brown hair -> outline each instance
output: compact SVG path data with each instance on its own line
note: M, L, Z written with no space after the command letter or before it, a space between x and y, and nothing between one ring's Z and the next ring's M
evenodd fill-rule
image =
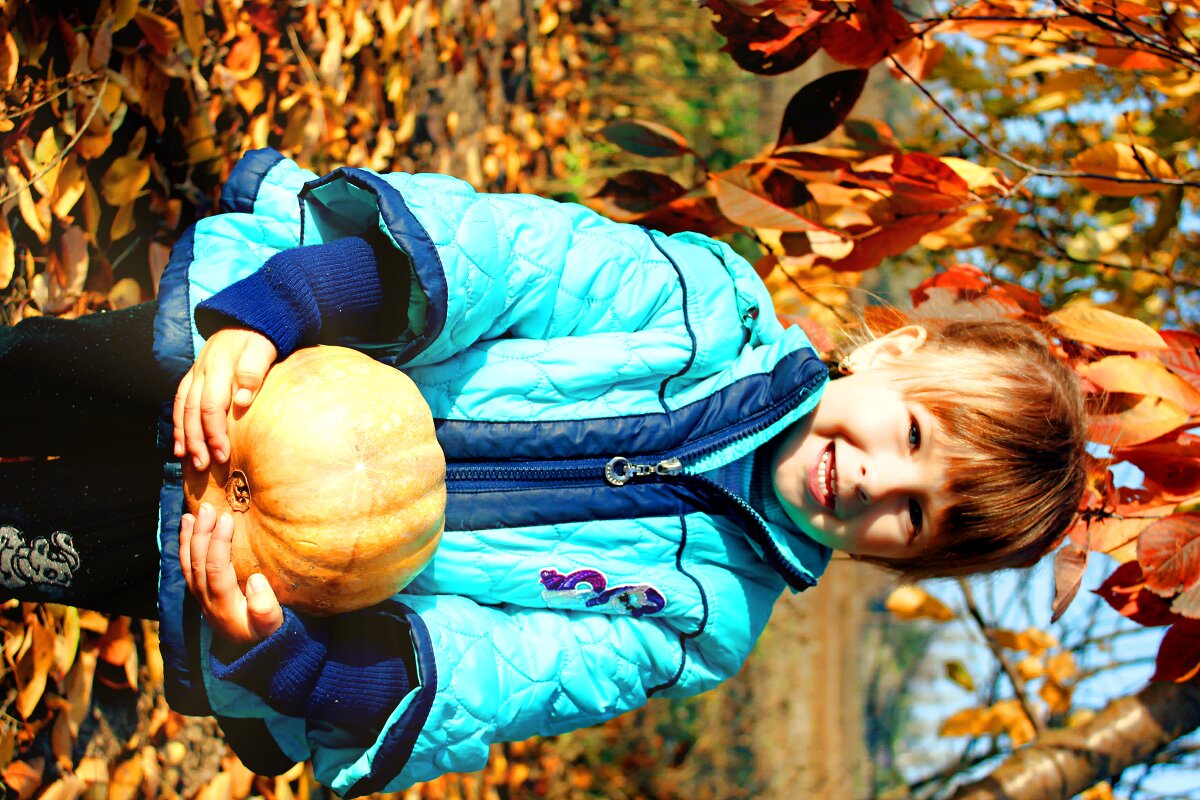
M953 576L1032 565L1058 542L1075 517L1086 483L1085 453L1087 418L1080 387L1074 373L1052 353L1039 332L1027 325L1010 320L917 320L929 333L925 344L909 354L897 356L894 363L904 372L897 380L904 396L925 406L937 418L951 454L946 469L946 490L953 499L932 522L936 534L929 550L919 556L903 559L863 558L914 578Z

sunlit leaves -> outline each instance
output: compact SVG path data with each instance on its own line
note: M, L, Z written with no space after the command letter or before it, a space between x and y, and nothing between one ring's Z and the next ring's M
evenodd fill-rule
M905 620L926 619L943 622L953 619L955 615L953 611L938 599L924 590L914 586L902 586L891 591L884 605L896 618Z
M1079 172L1090 173L1120 180L1108 180L1092 177L1078 179L1083 187L1102 195L1115 196L1134 196L1160 191L1162 187L1157 181L1161 179L1172 179L1176 177L1175 171L1168 162L1146 147L1112 142L1105 142L1080 153L1071 164Z
M1085 305L1073 305L1050 314L1046 320L1064 335L1077 341L1111 350L1126 352L1165 349L1167 345L1156 331L1144 323L1097 307Z

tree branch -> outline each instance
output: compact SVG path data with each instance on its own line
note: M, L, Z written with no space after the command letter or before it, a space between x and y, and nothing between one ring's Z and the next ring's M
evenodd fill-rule
M1039 735L1045 733L1045 723L1038 714L1026 690L1026 683L1014 666L1008 656L992 637L988 626L979 609L968 581L960 578L958 584L965 600L968 612L979 628L990 650L1010 681L1017 699L1031 723Z
M894 56L889 56L889 61L894 68L903 75L958 129L990 154L1028 173L1043 177L1054 177L1068 179L1093 179L1109 181L1116 183L1147 184L1169 186L1200 187L1200 182L1176 178L1126 178L1095 173L1048 169L1027 163L1007 154L983 140L963 123L921 83L912 76Z

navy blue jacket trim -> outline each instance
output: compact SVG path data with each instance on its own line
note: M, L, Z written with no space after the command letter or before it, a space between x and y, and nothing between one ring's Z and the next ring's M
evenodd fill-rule
M431 710L439 679L431 637L426 626L418 614L400 602L389 600L383 606L393 606L391 614L407 622L410 628L416 657L417 675L420 685L413 701L395 724L390 727L372 760L372 769L349 788L344 796L350 798L382 791L389 781L399 773L410 758L420 732L424 726Z
M160 409L159 440L164 459L164 478L160 496L159 635L165 670L164 690L169 704L181 713L195 715L210 713L201 681L199 643L199 614L179 567L178 550L178 533L184 500L182 470L171 449L173 426L171 417L173 400L166 400ZM188 314L190 308L188 274L194 255L194 229L193 225L187 229L175 246L160 283L155 323L154 353L158 363L171 382L177 383L192 365L192 335Z
M284 156L270 147L247 152L238 161L224 186L220 197L219 208L222 213L237 212L251 213L262 182L269 171L280 161L284 160Z
M687 362L680 370L664 379L660 385L659 392L659 401L665 412L669 412L665 398L668 385L671 381L687 372L694 362L697 348L697 339L690 323L689 307L687 302L688 288L682 271L677 263L658 242L651 231L643 227L642 229L656 249L665 257L675 271L680 284L682 295L682 308L684 325L691 342L691 351Z
M497 490L447 494L446 529L470 531L509 527L562 524L583 521L675 516L692 512L698 508L717 510L708 496L684 485L648 478L620 487L614 487L604 482L599 473L596 481L555 486L542 484L526 489L503 488ZM726 513L727 509L721 508L718 513Z
M320 202L308 196L315 190L338 179L374 194L383 221L389 233L410 261L418 288L428 300L424 330L399 351L371 352L372 357L394 366L402 365L416 356L441 334L446 321L448 298L448 285L439 253L424 227L409 208L402 194L384 179L373 173L355 168L341 168L324 177L306 184L300 192L301 201Z
M741 427L758 415L791 399L798 403L828 371L814 352L805 348L785 356L771 373L760 373L742 378L710 396L669 413L657 412L631 416L543 422L496 422L435 419L437 437L449 461L496 461L498 452L511 461L590 458L671 452L703 438L718 437L731 428Z

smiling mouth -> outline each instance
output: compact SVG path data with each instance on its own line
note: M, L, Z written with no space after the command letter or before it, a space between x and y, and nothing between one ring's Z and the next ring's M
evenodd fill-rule
M810 475L809 488L811 494L818 504L831 511L835 509L837 496L836 489L837 482L836 459L834 443L830 442L820 455Z

